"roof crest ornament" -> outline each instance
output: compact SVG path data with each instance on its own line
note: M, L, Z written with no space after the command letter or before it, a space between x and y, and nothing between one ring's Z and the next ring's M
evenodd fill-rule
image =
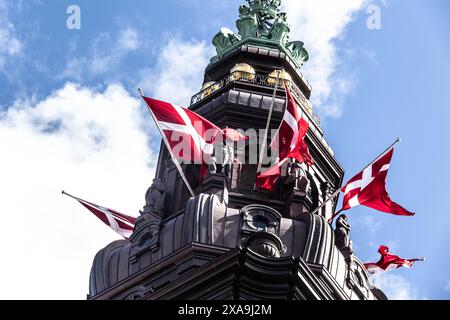
M299 41L295 41L289 42L289 35L291 28L287 21L287 14L280 11L281 0L247 0L248 4L239 6L239 18L236 22L238 34L226 28L222 28L220 32L214 37L213 42L217 52L217 56L212 59L212 62L216 62L245 43L253 43L265 46L282 48L289 55L297 66L301 67L309 58L307 51L303 47L303 42Z

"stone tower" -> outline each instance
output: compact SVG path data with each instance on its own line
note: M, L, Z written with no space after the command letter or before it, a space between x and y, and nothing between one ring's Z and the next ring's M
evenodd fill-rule
M265 129L277 76L287 81L309 125L306 141L316 165L310 167L300 164L283 167L283 175L273 193L255 191L254 185L257 168L256 164L236 163L226 168L211 168L208 177L199 182L199 168L194 165L183 166L185 173L195 190L196 197L191 196L171 160L166 148L162 145L155 180L146 195L146 203L130 240L115 241L96 255L91 272L89 299L309 299L321 300L374 299L385 299L385 295L371 284L368 273L353 252L346 217L339 217L335 230L326 222L336 210L336 198L315 214L311 213L341 186L344 173L326 139L309 100L312 88L299 70L309 57L302 41L290 41L287 14L280 11L280 0L247 0L248 4L239 6L238 34L224 27L212 40L217 52L206 69L204 83L200 92L192 97L190 109L223 128L249 129ZM281 87L276 93L271 128L277 129L283 116L285 102L285 90Z

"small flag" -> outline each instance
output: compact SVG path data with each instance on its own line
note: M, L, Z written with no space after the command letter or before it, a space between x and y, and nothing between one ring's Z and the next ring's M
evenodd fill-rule
M281 175L281 167L283 162L288 159L295 159L301 163L305 163L311 166L315 164L310 154L309 149L304 140L309 127L308 123L302 118L302 111L295 101L287 85L285 85L286 93L286 110L278 131L270 146L272 153L278 153L278 160L274 167L273 167L266 172L258 175L256 179L256 186L267 191L273 191L276 182Z
M200 164L207 165L207 156L211 156L214 152L214 143L217 136L223 136L223 131L218 127L196 113L189 110L166 102L145 97L143 97L147 104L150 110L154 115L157 122L166 137L172 153L176 159L183 161L190 164ZM186 146L180 146L180 142L187 142Z
M79 202L105 224L109 226L113 230L126 239L130 237L134 230L134 227L136 222L136 218L125 215L114 210L103 207L97 205L76 197L72 196L68 194L63 191L63 194L68 196L78 201Z
M413 216L416 214L409 211L392 201L386 189L386 179L394 151L394 145L389 151L379 158L372 164L349 181L346 186L341 189L344 193L343 208L334 216L336 216L342 211L347 210L360 205L372 208L373 209L387 213L403 216Z
M381 245L378 251L381 255L381 259L376 263L369 263L365 264L367 271L371 274L375 274L389 271L397 269L402 267L411 268L415 262L421 261L425 261L425 258L415 259L403 259L395 255L389 253L389 248L383 245Z
M281 163L277 163L277 164L269 169L263 173L259 174L256 179L256 185L261 189L273 192L276 184L281 175L281 168L282 164Z

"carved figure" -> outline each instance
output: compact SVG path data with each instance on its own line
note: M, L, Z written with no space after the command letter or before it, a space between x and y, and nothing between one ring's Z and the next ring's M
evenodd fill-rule
M156 215L160 217L163 217L165 213L165 191L166 187L164 183L159 179L155 179L145 195L146 204L144 208L144 214L151 213Z
M352 243L349 237L350 232L351 228L348 222L348 217L345 215L341 215L337 220L336 224L335 235L335 241L336 245L346 257L346 258L350 256L353 252L352 247Z
M284 186L291 186L292 191L296 190L305 193L309 190L310 183L306 173L298 162L292 162L288 164L286 177L284 181Z
M211 157L208 162L208 173L211 174L216 174L218 171L217 164L218 162L216 157Z
M222 173L225 177L229 178L231 173L231 168L234 162L234 150L233 146L229 145L223 145L222 148L217 148L215 151L221 153L216 156L211 157L208 163L208 173L213 174Z

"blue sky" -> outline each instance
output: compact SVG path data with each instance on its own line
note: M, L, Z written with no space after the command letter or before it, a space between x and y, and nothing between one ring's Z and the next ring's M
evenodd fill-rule
M3 148L0 160L0 192L8 197L0 206L10 230L1 236L2 243L10 243L17 233L17 225L23 226L24 235L14 248L28 250L30 243L35 243L32 251L40 266L41 280L30 277L37 287L47 286L49 292L38 290L23 298L85 298L90 264L96 251L117 237L70 201L59 196L57 192L64 188L90 200L131 214L141 208L145 190L151 183L156 158L158 139L137 95L136 88L141 85L147 94L185 105L201 86L203 71L214 52L210 44L213 36L223 26L234 28L239 0L93 1L0 1L0 144ZM338 1L285 1L289 20L293 26L293 39L303 40L312 57L303 72L313 85L315 110L321 115L326 137L349 178L360 170L399 136L403 139L396 152L388 178L388 188L393 199L418 214L413 218L396 217L362 208L351 210L352 237L358 256L364 261L376 261L378 245L385 244L404 257L427 257L427 262L416 265L412 270L398 270L375 281L393 297L421 299L450 299L450 278L448 249L450 218L445 203L450 195L448 184L450 99L450 4L447 0ZM81 30L68 30L66 9L71 3L81 7ZM369 30L365 24L369 16L366 10L371 3L381 7L381 30ZM0 292L0 297L24 297L14 290L14 277L0 276L0 280L10 293ZM1 274L24 273L7 263L0 267ZM63 288L58 285L68 276L61 269L70 270L76 276ZM11 249L4 254L12 261L18 250Z

